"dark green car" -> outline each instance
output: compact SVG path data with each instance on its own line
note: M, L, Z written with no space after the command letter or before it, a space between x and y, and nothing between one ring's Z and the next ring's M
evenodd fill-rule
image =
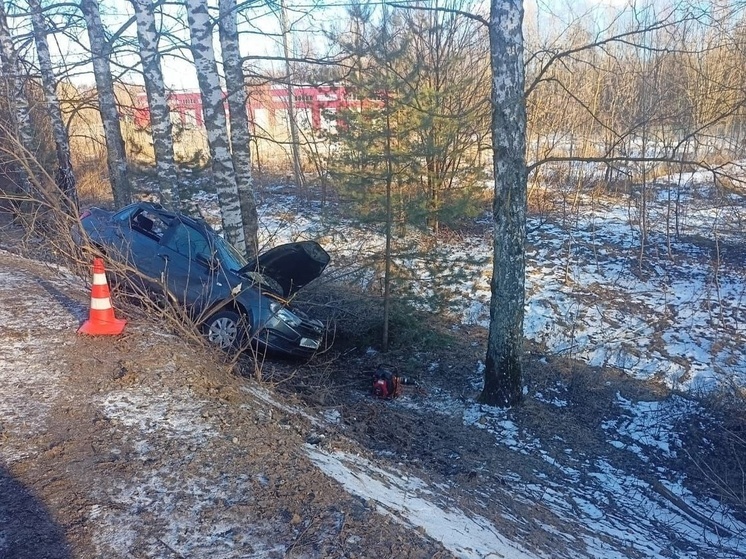
M202 220L166 210L157 204L141 202L127 206L116 213L93 207L81 215L81 224L90 242L109 256L127 264L138 272L137 277L154 296L161 296L165 293L170 300L182 305L205 333L209 340L224 349L240 350L255 344L273 352L294 356L307 357L325 348L326 333L324 324L292 307L291 299L298 290L320 275L330 261L328 253L315 241L304 241L281 245L261 254L250 262ZM87 242L77 229L73 234L81 244Z

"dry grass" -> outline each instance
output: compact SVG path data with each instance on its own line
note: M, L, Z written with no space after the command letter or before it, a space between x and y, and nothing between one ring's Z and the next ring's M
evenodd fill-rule
M683 450L689 480L696 484L713 497L739 511L741 520L746 522L746 394L742 388L732 387L704 396L699 400L706 412L703 416L678 427L685 442Z
M109 207L113 202L112 190L109 181L108 172L105 157L89 159L78 163L75 168L76 178L79 198L83 207L94 204L103 207Z

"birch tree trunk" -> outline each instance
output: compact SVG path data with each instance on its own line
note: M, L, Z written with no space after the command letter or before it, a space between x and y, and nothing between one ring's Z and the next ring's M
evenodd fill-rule
M97 0L81 0L80 7L86 22L87 33L89 40L100 111L103 125L107 151L107 163L115 206L120 207L131 202L131 194L128 178L125 146L121 131L109 58L111 54L111 43L106 39Z
M230 119L230 134L232 158L234 165L247 252L250 258L258 252L258 219L253 184L251 162L249 122L247 112L247 97L238 40L236 0L219 0L220 17L219 34L223 60L225 80L227 89Z
M213 180L215 184L221 210L223 227L226 239L242 252L246 253L246 247L237 184L227 136L226 119L222 91L220 85L213 45L212 28L207 8L207 0L185 0L190 31L192 52L200 89L204 114L204 119L212 162Z
M491 12L489 24L491 70L492 74L492 140L495 188L493 208L494 226L493 273L491 286L490 324L485 367L485 382L479 401L492 405L507 407L517 404L522 396L522 367L521 362L525 292L525 237L527 176L525 154L526 117L524 87L525 80L523 54L524 50L522 30L523 10L522 0L491 0Z
M160 202L165 206L178 210L180 206L177 172L174 157L174 150L169 108L167 102L166 91L158 48L158 35L156 29L153 3L149 0L131 0L135 11L138 39L145 86L148 103L157 177L158 177Z
M2 68L2 75L7 84L8 102L12 110L15 130L8 131L12 136L11 141L16 143L15 163L19 178L19 185L27 195L32 195L32 187L28 170L29 160L33 153L34 142L28 101L25 94L23 74L7 21L4 3L0 1L0 64Z
M58 167L55 177L56 184L65 197L63 205L72 215L77 215L79 208L79 203L75 178L71 162L69 138L62 116L59 100L56 90L56 79L47 39L47 27L39 0L28 0L32 19L33 31L46 105L51 122L58 163Z

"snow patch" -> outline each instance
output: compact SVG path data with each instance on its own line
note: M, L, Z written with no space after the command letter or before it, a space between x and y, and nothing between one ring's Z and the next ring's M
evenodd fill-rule
M361 457L337 451L329 453L309 445L305 445L306 452L314 463L330 477L342 484L349 493L375 502L378 511L408 526L423 529L430 537L439 542L456 556L462 559L482 559L486 557L508 557L512 559L536 559L541 556L529 552L518 543L513 542L501 535L489 521L480 515L468 514L448 502L444 495L439 495L423 481L417 478L381 468Z

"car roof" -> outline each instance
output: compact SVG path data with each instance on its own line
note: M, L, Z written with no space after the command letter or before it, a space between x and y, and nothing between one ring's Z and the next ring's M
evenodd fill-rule
M200 218L195 218L180 212L175 212L167 209L157 203L144 201L133 204L144 210L152 211L169 220L177 219L183 223L190 225L198 229L202 229L209 234L215 235L216 233L212 227L204 220Z

